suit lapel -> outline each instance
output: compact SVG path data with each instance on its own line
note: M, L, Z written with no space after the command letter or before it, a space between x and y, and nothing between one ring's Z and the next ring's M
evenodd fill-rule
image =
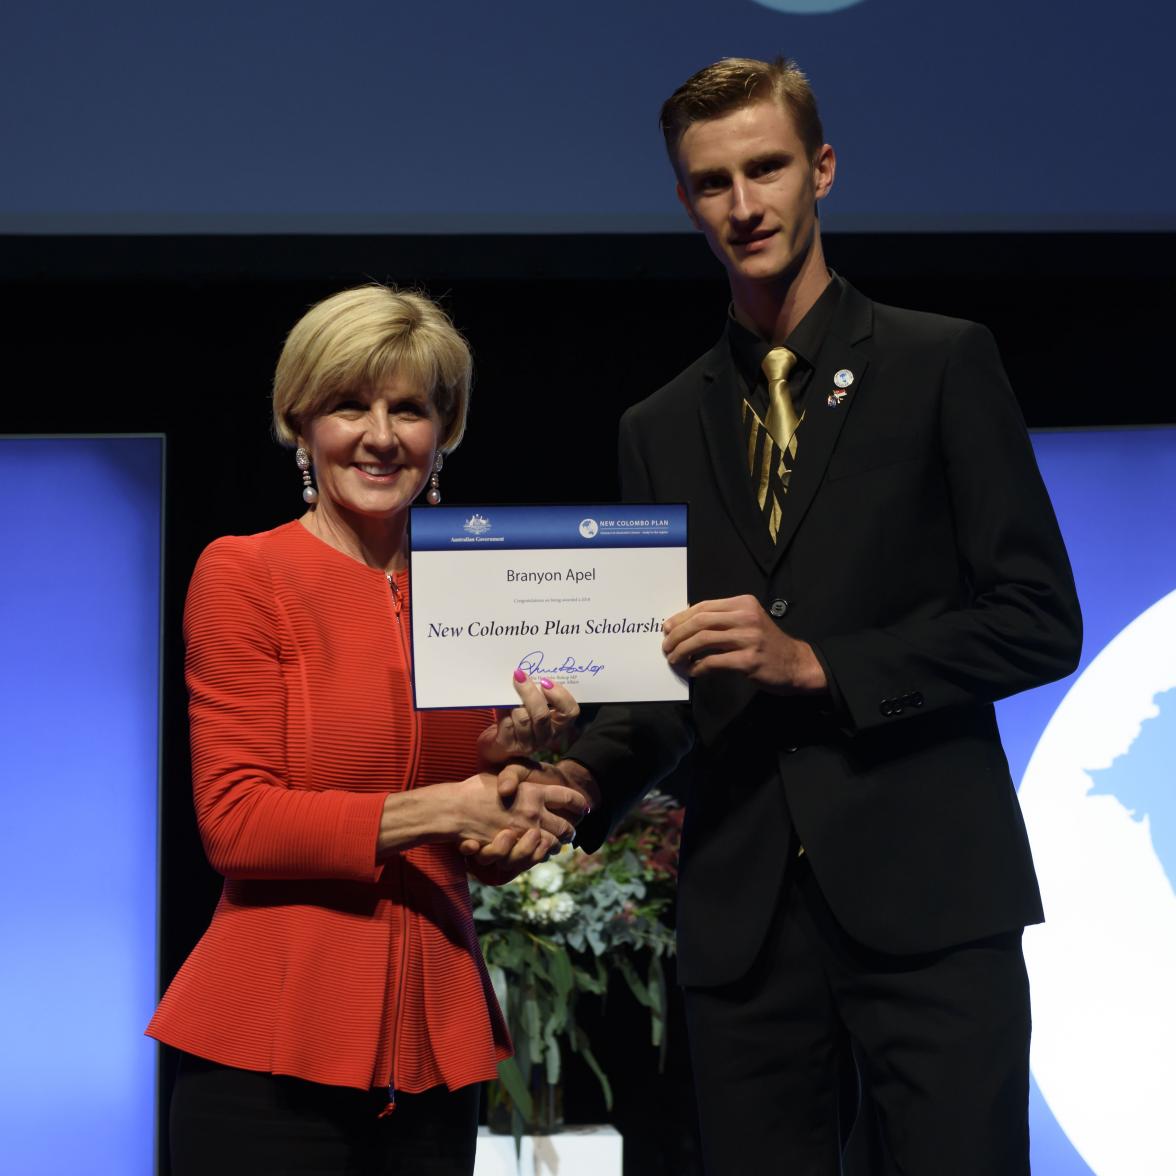
M798 433L798 457L790 479L777 544L772 548L770 566L774 565L787 549L810 506L821 483L841 430L859 396L867 375L868 361L862 343L872 332L872 309L867 299L847 285L843 295L845 301L834 318L806 393L803 423ZM853 382L844 388L837 387L834 376L843 370L852 374Z
M710 353L710 362L703 371L704 385L699 407L703 432L716 485L733 526L764 573L769 571L775 559L775 550L754 495L747 463L747 444L739 407L743 398L728 345L724 338Z

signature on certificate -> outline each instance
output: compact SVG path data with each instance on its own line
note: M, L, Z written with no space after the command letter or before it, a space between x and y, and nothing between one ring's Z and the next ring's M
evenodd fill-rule
M573 674L590 674L594 676L604 669L603 665L590 658L584 663L569 655L560 660L556 657L551 665L543 665L546 658L542 651L534 651L523 656L517 666L530 676L560 673Z

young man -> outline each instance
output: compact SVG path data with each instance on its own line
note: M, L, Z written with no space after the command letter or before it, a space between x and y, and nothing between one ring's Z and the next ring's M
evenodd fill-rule
M871 1094L888 1158L906 1176L1015 1176L1029 1171L1027 1125L1029 1004L1020 933L1043 916L1026 835L994 720L993 700L1067 674L1078 663L1081 623L1067 556L1015 401L989 332L971 323L874 304L826 268L816 207L832 186L836 166L805 78L791 63L725 59L691 77L663 106L662 125L684 208L728 273L732 305L720 342L678 377L624 415L619 453L626 499L690 503L692 606L666 621L663 649L673 667L693 680L691 707L606 707L559 769L593 799L578 839L591 849L632 800L694 747L679 897L679 980L684 986L708 1174L837 1174L845 1110L838 1083L856 1056Z

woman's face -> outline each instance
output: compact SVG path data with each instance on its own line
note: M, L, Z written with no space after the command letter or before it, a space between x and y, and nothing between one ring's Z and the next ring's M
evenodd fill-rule
M310 450L319 497L317 509L346 523L355 515L352 525L363 526L365 520L392 519L408 508L422 491L432 471L443 424L428 391L410 379L394 375L378 389L342 395L304 425L299 442Z

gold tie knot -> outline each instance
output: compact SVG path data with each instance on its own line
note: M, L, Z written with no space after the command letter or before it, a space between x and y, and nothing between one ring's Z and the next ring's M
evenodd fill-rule
M778 381L786 381L797 361L797 356L785 347L775 347L766 354L762 362L762 369L770 385Z
M761 363L768 380L768 412L763 424L781 451L787 451L793 459L796 453L795 433L799 425L799 420L788 384L787 377L797 362L797 356L785 347L777 347L768 352Z

